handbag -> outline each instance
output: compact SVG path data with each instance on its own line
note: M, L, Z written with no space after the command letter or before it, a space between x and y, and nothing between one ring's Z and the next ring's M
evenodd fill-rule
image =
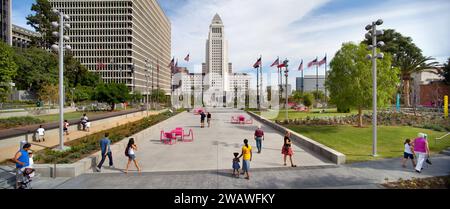
M425 162L430 165L432 165L432 162L430 161L430 157L428 154L426 161Z

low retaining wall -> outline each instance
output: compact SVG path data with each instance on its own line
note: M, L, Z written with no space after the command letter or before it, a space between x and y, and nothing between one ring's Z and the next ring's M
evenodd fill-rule
M94 171L95 167L101 159L101 150L89 156L72 164L35 164L34 168L35 168L37 173L38 173L43 177L75 177L82 174L90 171ZM124 156L124 151L126 147L128 142L127 138L135 138L135 142L143 138L144 138L144 132L147 130L145 129L137 133L111 145L110 146L113 156L118 155ZM174 120L177 115L176 115L168 119L160 122L152 126L159 126L163 122L170 120Z
M344 164L346 159L345 155L324 145L317 142L307 137L297 133L285 127L275 123L267 119L252 112L248 111L248 114L255 118L259 121L283 133L287 131L291 132L291 139L293 139L294 143L296 142L312 151L329 160L336 164Z

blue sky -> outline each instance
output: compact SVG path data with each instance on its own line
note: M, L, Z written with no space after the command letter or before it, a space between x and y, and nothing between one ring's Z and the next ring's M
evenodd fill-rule
M317 0L282 0L278 1L270 0L158 0L171 21L172 27L172 55L178 57L180 66L186 66L192 71L200 71L201 65L205 58L205 43L208 33L209 25L215 13L219 13L225 25L225 34L228 40L229 54L229 62L233 62L234 70L241 72L252 72L252 65L258 56L262 55L265 72L275 72L268 67L277 56L290 59L292 83L300 73L295 70L303 58L305 63L317 57L323 57L326 53L330 60L343 42L358 42L362 40L365 32L364 26L370 22L380 18L386 22L379 28L384 29L392 28L406 36L412 37L414 43L423 50L424 55L435 57L438 61L443 62L450 56L450 6L450 1L446 0ZM13 23L27 28L25 17L31 13L31 5L35 0L13 0ZM188 64L182 60L187 53L191 54L191 60ZM306 69L304 74L315 74L315 69Z

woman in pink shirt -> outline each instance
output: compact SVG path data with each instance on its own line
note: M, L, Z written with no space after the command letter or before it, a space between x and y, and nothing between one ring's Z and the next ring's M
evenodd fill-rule
M428 143L426 138L427 138L426 134L420 133L418 135L419 137L414 140L414 152L416 153L417 157L417 164L415 168L416 172L419 173L421 172L424 161L425 161L429 154L429 150Z

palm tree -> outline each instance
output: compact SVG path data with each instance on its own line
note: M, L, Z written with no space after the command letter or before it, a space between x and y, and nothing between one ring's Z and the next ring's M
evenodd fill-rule
M409 107L411 106L410 99L410 88L411 74L426 71L432 69L436 69L439 63L437 62L428 62L436 59L429 57L418 57L418 58L410 56L401 56L403 57L399 57L398 66L400 69L403 89L402 89L404 97L404 101L406 106Z

